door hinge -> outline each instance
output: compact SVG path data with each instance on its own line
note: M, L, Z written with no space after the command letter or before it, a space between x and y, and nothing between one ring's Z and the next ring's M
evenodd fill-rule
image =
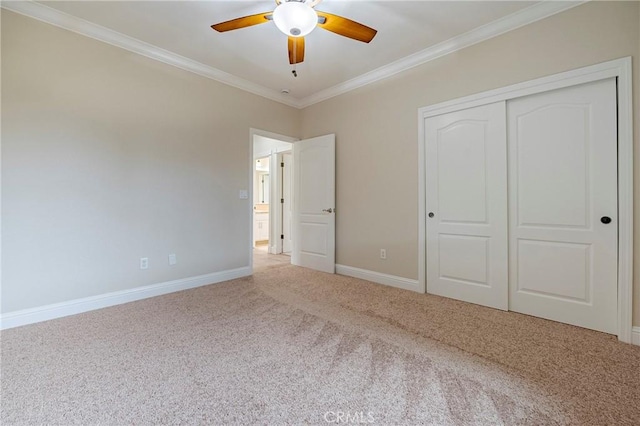
M281 167L284 168L285 164L284 162L281 162Z
M284 238L284 236L282 233L280 237L283 241Z
M281 202L283 205L284 201L284 198L281 198Z

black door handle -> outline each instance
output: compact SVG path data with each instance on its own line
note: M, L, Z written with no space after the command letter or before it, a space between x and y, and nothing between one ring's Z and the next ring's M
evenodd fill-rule
M607 216L604 216L600 219L603 224L607 224L611 223L612 219L611 218Z

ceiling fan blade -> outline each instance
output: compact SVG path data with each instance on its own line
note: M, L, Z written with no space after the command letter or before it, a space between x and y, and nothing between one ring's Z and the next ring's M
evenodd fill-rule
M224 32L238 29L256 25L265 23L270 21L271 19L272 12L268 12L242 17L212 25L211 28L219 32Z
M288 36L288 46L289 60L291 65L299 63L304 62L305 42L304 37L294 37Z
M318 24L318 26L324 29L349 38L368 43L373 39L377 32L377 30L343 17L320 11L316 11L320 18Z

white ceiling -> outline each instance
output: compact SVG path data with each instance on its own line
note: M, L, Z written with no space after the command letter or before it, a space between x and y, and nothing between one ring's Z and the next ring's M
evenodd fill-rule
M272 0L257 1L51 1L41 2L51 7L218 69L271 89L289 89L292 97L303 98L380 67L530 6L535 2L509 1L436 2L428 1L351 1L323 0L316 9L344 16L376 29L378 33L372 42L367 44L351 40L318 28L306 37L305 61L297 66L298 78L292 76L287 54L287 37L278 30L272 22L225 33L218 33L209 28L212 24L242 16L273 10L276 3Z

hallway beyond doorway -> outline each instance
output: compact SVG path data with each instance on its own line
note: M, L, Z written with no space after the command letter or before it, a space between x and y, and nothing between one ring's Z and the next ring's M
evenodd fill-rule
M253 268L254 272L257 271L291 264L291 259L290 255L284 254L268 254L268 245L263 244L261 245L257 245L253 250Z

